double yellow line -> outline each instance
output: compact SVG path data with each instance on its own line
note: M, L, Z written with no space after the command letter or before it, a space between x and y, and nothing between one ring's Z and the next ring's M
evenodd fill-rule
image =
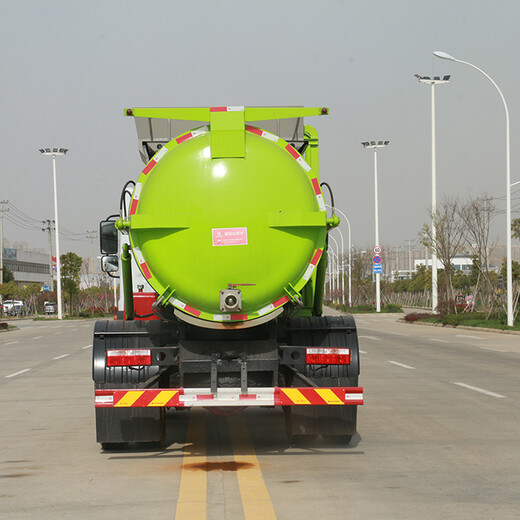
M277 520L272 503L262 475L257 457L244 421L239 415L228 419L231 440L233 448L234 461L237 467L237 476L245 520ZM194 471L190 469L197 465L203 466L207 462L206 453L206 412L199 411L190 413L182 471L175 520L206 520L207 506L206 492L207 486L207 477L205 471Z

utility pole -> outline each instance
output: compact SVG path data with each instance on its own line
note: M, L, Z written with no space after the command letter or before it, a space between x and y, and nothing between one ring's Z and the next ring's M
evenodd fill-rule
M54 278L53 274L53 257L52 250L53 252L52 241L52 232L54 229L54 220L46 219L43 223L46 227L41 229L44 232L48 232L49 246L49 272L51 279L51 285ZM53 287L50 288L53 290Z
M93 283L95 272L94 248L94 240L98 238L97 232L98 231L95 230L91 231L87 231L86 239L90 239L91 243L91 250L92 270L91 274L92 278L92 283Z
M9 209L5 207L9 202L8 200L0 201L0 284L3 284L4 277L3 274L3 220L4 212L9 211Z

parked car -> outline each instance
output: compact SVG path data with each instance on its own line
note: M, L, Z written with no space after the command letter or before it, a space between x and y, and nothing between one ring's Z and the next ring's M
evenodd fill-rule
M57 311L57 304L52 302L45 302L44 305L44 310L45 314L49 315L50 314L55 314Z
M4 315L9 316L18 316L24 314L25 308L24 303L19 300L5 300L3 303L3 309Z

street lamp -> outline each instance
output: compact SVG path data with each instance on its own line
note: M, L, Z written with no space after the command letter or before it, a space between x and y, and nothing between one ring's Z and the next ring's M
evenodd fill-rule
M58 319L62 319L63 316L62 311L61 278L61 264L60 260L59 237L58 217L57 194L56 169L56 157L61 156L65 156L69 149L61 148L45 149L40 149L41 154L47 156L51 156L53 160L54 199L55 223L56 260L57 286L57 301Z
M469 66L481 73L491 82L498 92L500 96L504 106L506 118L506 228L507 266L506 270L507 274L507 320L508 326L512 327L514 323L513 308L512 270L512 255L511 232L511 185L510 162L510 130L509 113L506 101L500 89L493 79L485 72L476 66L468 62L456 58L442 51L434 51L433 53L436 57L464 64Z
M332 240L336 246L336 254L332 254L333 260L333 279L334 281L333 286L333 290L332 301L334 301L334 296L336 292L339 288L339 267L340 257L339 244L332 235L329 235L329 239L333 239Z
M387 147L390 141L372 141L370 142L363 142L361 143L365 149L373 149L374 153L374 167L375 201L375 246L379 246L378 208L378 195L377 172L377 149ZM380 274L379 271L376 275L376 312L381 312L380 289Z
M351 226L348 217L338 208L334 206L334 211L339 212L346 222L348 226L349 235L348 246L348 265L349 287L349 307L352 307L351 286L351 230ZM343 247L343 237L341 234L342 240L342 249ZM332 208L329 204L327 207ZM339 228L334 228L338 229L339 232Z
M431 85L431 125L432 147L432 164L431 168L432 172L432 257L432 312L435 313L438 305L438 282L436 240L436 151L436 137L435 114L435 85L440 84L449 84L450 76L446 75L441 79L439 75L432 78L426 76L414 75L418 79L419 83Z

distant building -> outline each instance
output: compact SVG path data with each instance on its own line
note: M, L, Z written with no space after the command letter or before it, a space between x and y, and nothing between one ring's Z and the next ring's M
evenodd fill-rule
M465 274L470 274L472 269L473 263L473 258L469 256L465 255L456 255L452 260L452 265L456 271L461 271ZM414 263L415 271L421 265L428 265L428 269L432 269L432 258L426 260L426 264L425 263L425 259L416 259ZM443 264L437 258L437 269L444 269Z
M29 249L26 243L17 243L10 247L7 241L3 242L9 246L3 248L3 265L12 272L16 283L21 288L30 283L37 283L43 286L47 285L52 288L52 280L50 275L49 262L49 253L43 249Z

